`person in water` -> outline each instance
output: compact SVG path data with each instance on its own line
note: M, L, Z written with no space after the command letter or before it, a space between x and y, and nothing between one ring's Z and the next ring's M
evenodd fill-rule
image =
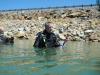
M4 28L2 27L0 27L0 42L5 43L14 43L14 37L13 36L9 37L5 36L4 32Z
M51 22L46 22L45 25L45 29L42 31L37 33L35 41L33 46L39 48L45 48L58 47L63 45L65 45L60 43L61 40L65 42L64 43L66 42L66 37L62 36L59 35L59 31L58 33L57 30L54 30L54 24Z

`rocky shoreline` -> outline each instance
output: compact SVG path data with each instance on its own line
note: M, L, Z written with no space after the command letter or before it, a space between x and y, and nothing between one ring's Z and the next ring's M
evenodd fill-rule
M100 12L94 7L90 7L88 8L73 8L67 9L69 8L63 9L54 9L38 10L32 10L28 11L26 10L20 11L0 12L0 26L3 26L5 29L6 35L12 35L16 38L23 38L28 39L32 38L34 39L37 32L42 31L44 27L44 23L48 21L49 21L53 22L56 26L57 31L59 28L63 28L64 29L64 33L68 38L68 40L75 41L93 41L100 42Z

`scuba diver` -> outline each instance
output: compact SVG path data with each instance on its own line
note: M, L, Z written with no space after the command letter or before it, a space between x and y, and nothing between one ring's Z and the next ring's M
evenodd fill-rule
M46 22L45 25L45 29L42 31L37 33L35 41L33 46L37 48L46 48L59 47L64 45L64 44L67 40L65 36L60 36L59 33L60 32L54 31L54 24L51 22ZM62 44L60 42L61 40L65 42Z

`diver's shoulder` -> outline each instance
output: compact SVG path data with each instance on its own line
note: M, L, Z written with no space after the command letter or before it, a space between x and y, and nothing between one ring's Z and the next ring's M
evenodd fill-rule
M37 35L43 34L43 31L41 31L36 34Z

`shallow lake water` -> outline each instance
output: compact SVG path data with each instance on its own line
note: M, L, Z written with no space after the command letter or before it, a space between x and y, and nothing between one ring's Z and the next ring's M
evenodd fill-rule
M58 48L38 49L33 47L33 41L31 40L16 40L14 44L12 45L8 45L0 44L0 75L100 75L100 43L96 42L70 42L70 41L66 43L64 47Z

